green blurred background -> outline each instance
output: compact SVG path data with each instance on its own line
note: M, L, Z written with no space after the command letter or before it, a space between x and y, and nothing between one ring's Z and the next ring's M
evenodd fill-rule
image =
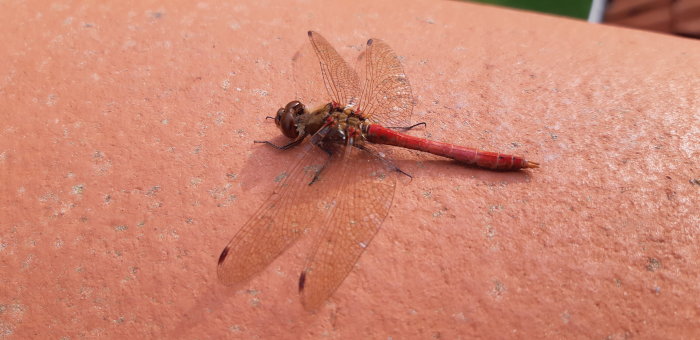
M472 2L477 2L515 8L536 11L572 17L587 20L592 0L472 0Z

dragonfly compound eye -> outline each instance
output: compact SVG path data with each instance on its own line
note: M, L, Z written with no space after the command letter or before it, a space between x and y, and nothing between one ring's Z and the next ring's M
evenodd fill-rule
M278 126L279 128L281 120L284 113L284 108L280 108L277 112L277 113L274 119L276 126Z
M290 102L286 105L285 110L289 110L293 112L295 116L296 115L300 115L303 114L305 110L305 106L300 102L295 100Z
M297 137L299 133L297 129L297 124L296 117L304 112L304 106L300 102L296 101L292 101L283 108L279 109L275 118L275 122L285 136L293 139Z

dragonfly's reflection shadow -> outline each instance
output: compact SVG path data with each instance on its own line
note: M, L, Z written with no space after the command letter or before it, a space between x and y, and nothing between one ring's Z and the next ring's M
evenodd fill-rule
M450 160L444 159L434 159L420 160L405 158L401 159L395 159L396 164L416 179L421 178L429 178L435 181L445 181L447 185L451 185L455 179L465 180L470 178L489 183L501 183L505 184L518 183L529 183L532 177L531 173L527 170L511 171L496 171L480 168Z
M301 305L297 303L295 298L284 302L278 295L289 295L288 292L275 291L271 288L260 291L253 289L235 290L219 284L213 276L207 290L198 294L195 302L185 310L179 311L179 321L173 329L163 331L166 339L197 338L209 333L212 319L217 319L226 323L222 327L227 328L232 337L241 336L255 330L255 325L264 324L270 325L275 324L280 333L299 334L316 322L319 322L315 314L304 311ZM328 308L331 314L335 314L334 304L330 303ZM256 286L247 283L240 288ZM255 315L255 319L251 320L249 315ZM280 319L288 321L281 324ZM247 302L241 304L242 300ZM271 329L272 334L276 333Z
M260 185L264 187L269 187L277 183L287 175L286 173L290 167L294 165L308 141L302 142L302 145L286 150L278 150L268 145L253 143L251 139L250 148L250 154L239 174L236 175L240 189L244 192L254 189ZM290 140L283 136L279 135L271 139L261 138L257 140L267 140L276 145L286 145ZM276 131L272 133L279 132L271 122L272 128Z

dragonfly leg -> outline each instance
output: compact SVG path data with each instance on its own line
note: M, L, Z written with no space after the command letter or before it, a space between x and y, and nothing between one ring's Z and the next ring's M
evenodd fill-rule
M320 174L326 166L327 162L325 163L324 163L322 167L317 171L312 179L309 183L308 185L310 186L316 182L319 178Z
M399 130L406 131L410 130L420 125L427 127L427 124L424 122L420 122L407 127L387 127L387 128Z
M397 167L394 167L394 171L396 171L408 177L412 180L413 178L413 176L408 173Z
M380 156L377 152L373 150L368 148L361 144L353 144L353 146L364 151L369 153L383 162L392 170L400 173L410 178L412 180L413 176L399 168L390 161L385 158Z
M306 135L302 135L293 141L285 145L281 146L276 145L273 143L269 141L261 141L255 140L252 142L257 143L261 143L269 145L277 149L282 150L286 150L299 144L302 142Z
M333 152L328 148L324 147L324 143L320 143L316 145L326 153L329 157L315 174L311 181L309 182L309 186L316 182L319 178L321 173L329 162L333 154Z

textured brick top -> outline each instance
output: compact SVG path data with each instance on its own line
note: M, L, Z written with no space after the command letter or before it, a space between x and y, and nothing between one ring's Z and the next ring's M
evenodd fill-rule
M0 334L8 338L276 338L280 339L415 338L700 338L698 263L700 252L700 41L536 14L454 2L357 1L350 4L321 1L277 2L203 2L166 5L82 4L54 0L50 5L32 1L0 4L0 238ZM296 285L309 243L299 243L238 291L217 283L216 259L230 238L263 201L295 156L253 144L253 140L285 141L267 117L295 97L291 59L313 29L322 33L351 61L370 37L383 38L401 57L416 97L412 121L428 123L411 134L441 141L522 155L542 167L518 173L498 173L475 169L416 152L406 152L398 162L414 179L398 185L391 213L354 270L319 312L303 312Z

